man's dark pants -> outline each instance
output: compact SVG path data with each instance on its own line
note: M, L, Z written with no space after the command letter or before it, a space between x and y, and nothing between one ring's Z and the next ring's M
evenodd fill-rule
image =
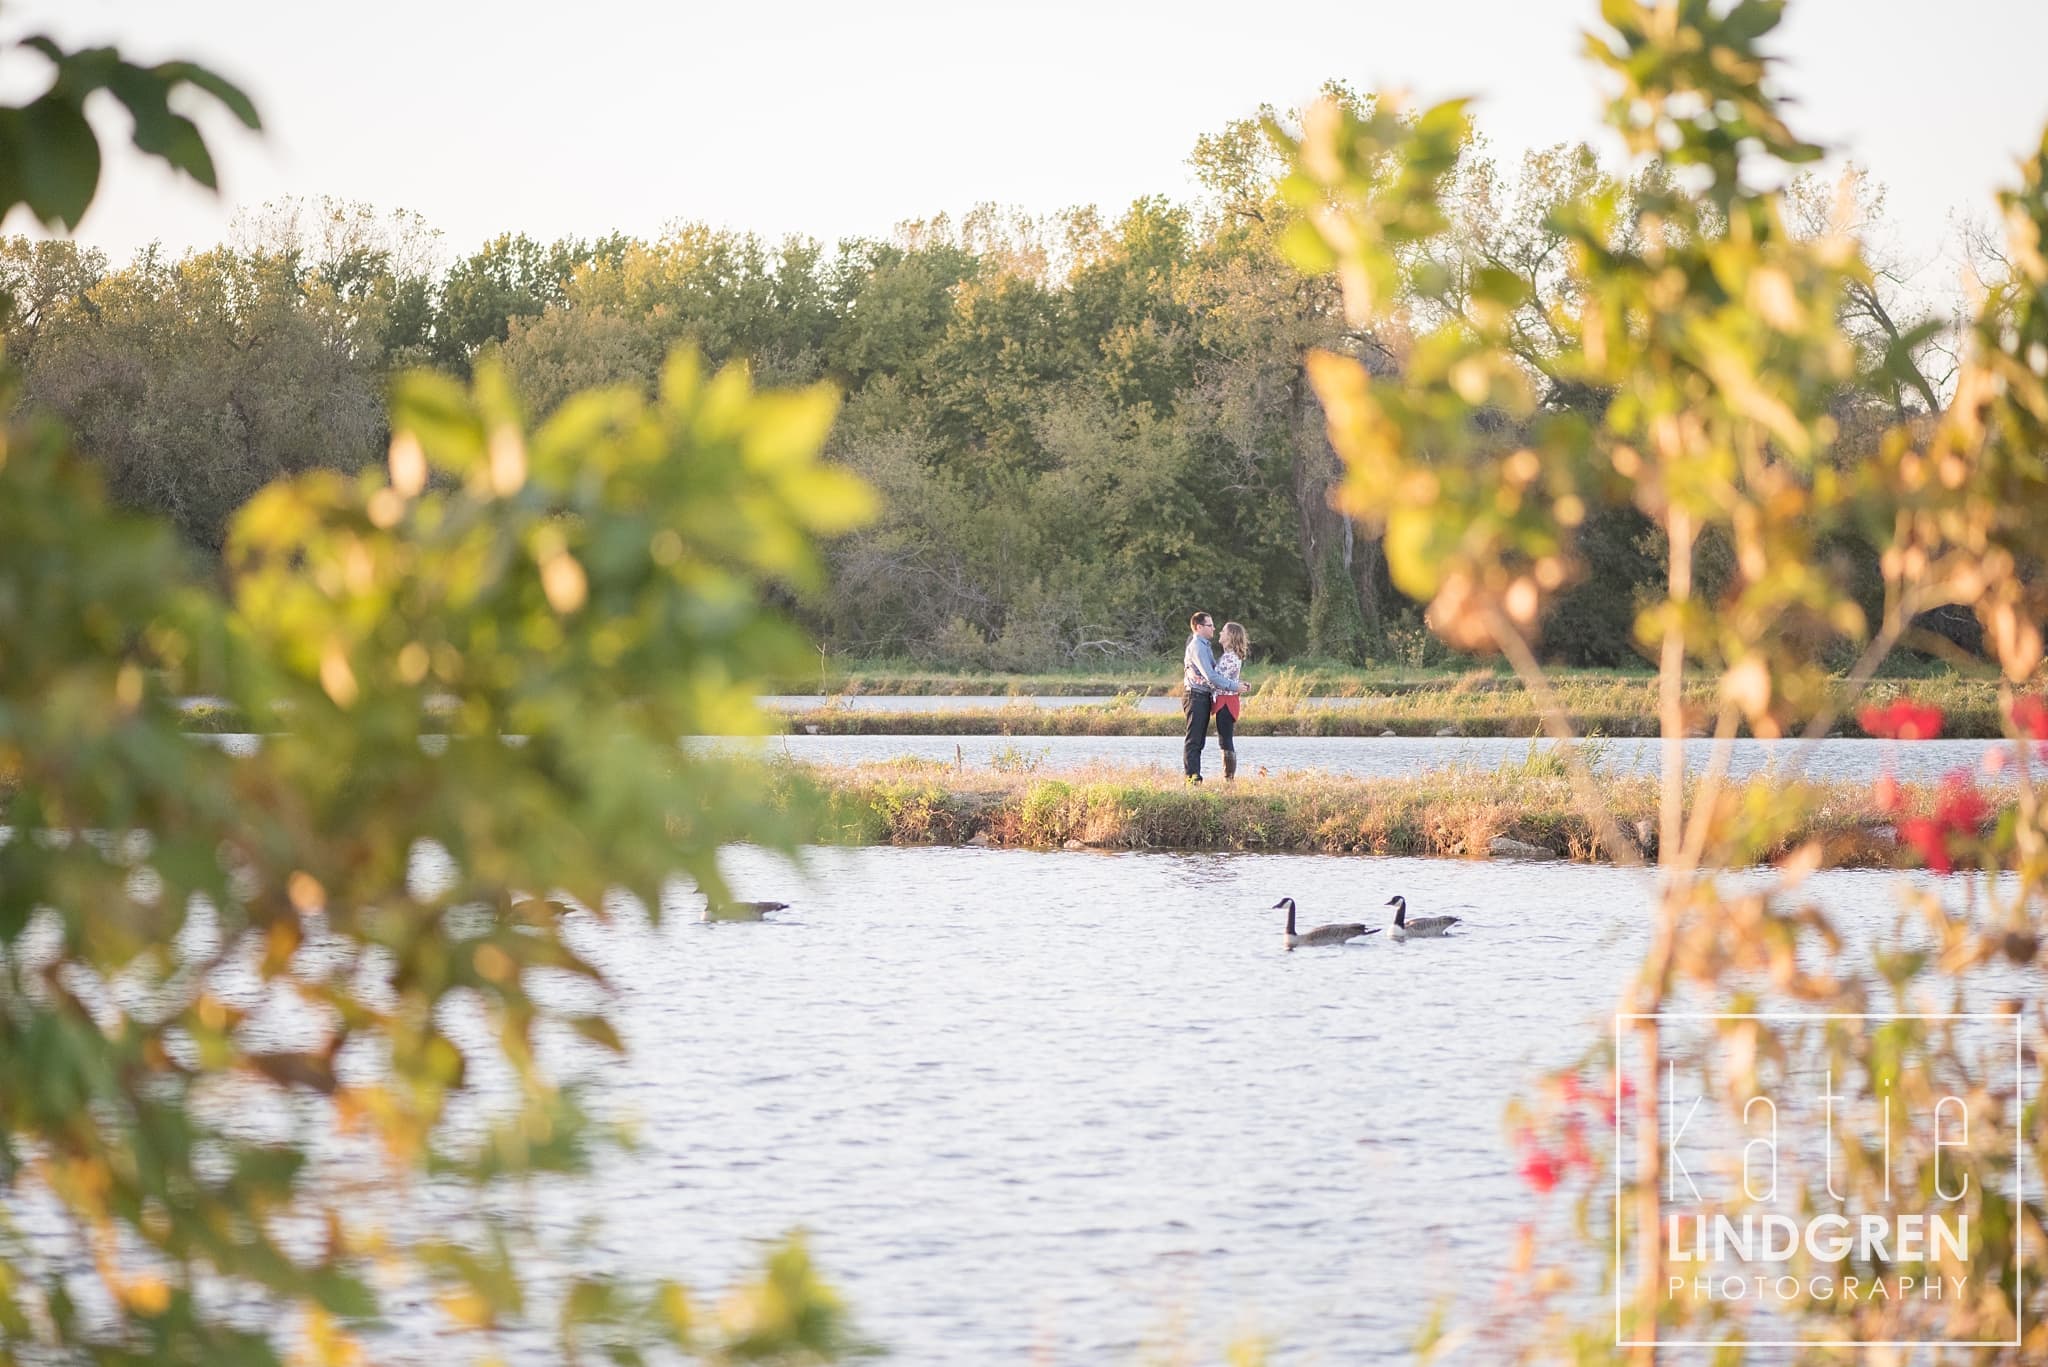
M1214 699L1209 691L1188 691L1183 698L1183 708L1186 724L1183 758L1184 775L1199 777L1201 773L1201 755L1206 743Z

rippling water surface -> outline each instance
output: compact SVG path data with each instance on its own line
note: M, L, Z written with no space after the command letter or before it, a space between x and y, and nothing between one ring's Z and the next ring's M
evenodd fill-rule
M847 1293L862 1327L906 1363L1129 1363L1176 1351L1212 1361L1236 1338L1263 1336L1288 1365L1401 1360L1440 1305L1455 1324L1478 1321L1504 1282L1521 1222L1562 1220L1517 1179L1502 1110L1542 1072L1581 1056L1641 955L1647 876L1595 866L1236 854L1038 853L960 848L815 850L806 875L756 850L727 857L739 895L794 904L764 925L702 925L696 897L676 892L659 927L630 915L577 930L621 992L614 1012L632 1052L593 1070L599 1109L637 1122L641 1146L572 1186L548 1185L528 1199L555 1234L596 1216L591 1268L682 1279L709 1293L753 1261L754 1241L803 1225L824 1274ZM908 755L966 762L1175 764L1175 743L1151 738L784 737L762 743L804 761L841 763ZM1246 766L1377 775L1519 762L1528 740L1245 738ZM1305 924L1356 919L1380 923L1395 891L1419 914L1453 911L1466 922L1448 939L1284 952L1274 900L1298 898ZM1885 771L1925 779L1979 761L1985 742L1831 741L1815 748L1808 773L1852 782ZM1852 941L1894 933L1898 874L1835 871L1806 884ZM1655 742L1605 741L1599 757L1610 772L1649 768ZM1754 774L1791 747L1738 742L1734 772ZM514 1361L553 1360L541 1337L503 1345ZM2031 970L1990 990L2040 995L2045 985ZM1589 1288L1597 1290L1596 1250L1576 1245ZM1916 876L1948 894L1960 913L1963 883ZM414 1317L400 1313L395 1334L412 1350Z
M1015 1361L1042 1347L1053 1362L1131 1360L1146 1339L1178 1334L1213 1356L1238 1331L1266 1331L1311 1361L1348 1362L1405 1346L1426 1309L1415 1284L1487 1286L1524 1204L1499 1127L1502 1103L1523 1078L1577 1054L1635 950L1626 915L1642 901L1638 875L1595 868L1552 876L1491 866L1277 857L1023 854L993 850L875 850L821 852L808 887L763 858L734 861L745 894L788 896L786 924L670 926L603 947L626 992L623 1015L633 1052L617 1094L644 1118L647 1151L601 1186L622 1257L674 1256L715 1278L739 1242L801 1222L873 1331L911 1362ZM1426 910L1457 908L1471 928L1457 939L1284 953L1275 899L1296 896L1307 920L1372 919L1395 890Z
M592 1085L597 1110L637 1125L638 1148L604 1154L595 1173L504 1193L554 1237L588 1225L587 1270L680 1278L710 1295L755 1259L755 1241L805 1226L821 1270L848 1295L861 1327L905 1363L1217 1361L1228 1343L1256 1335L1287 1365L1402 1360L1434 1311L1474 1324L1506 1284L1520 1223L1546 1224L1597 1295L1599 1251L1571 1240L1562 1198L1538 1199L1516 1177L1502 1109L1544 1071L1578 1059L1597 1035L1643 950L1648 874L1599 866L1242 854L1038 853L963 848L813 850L802 870L756 849L729 850L725 863L740 897L785 899L793 906L765 924L702 924L698 897L675 889L657 926L636 914L574 919L571 933L618 987L613 1011L630 1053L592 1065L586 1049L555 1056ZM1963 914L1962 880L1836 870L1805 884L1852 944L1897 934L1900 878L1937 888ZM1337 919L1382 924L1396 891L1420 914L1454 912L1464 923L1445 939L1284 951L1276 899L1296 897L1306 926ZM398 1362L441 1360L425 1303L400 1300L378 1352ZM1988 971L1985 1000L2048 990L2038 969ZM67 1245L52 1210L15 1210L25 1236L55 1256ZM519 1364L555 1361L551 1339L539 1331L494 1345ZM465 1194L424 1191L395 1221L430 1224ZM448 867L424 850L414 876L431 886ZM483 1060L475 1078L489 1092L504 1080ZM1494 1361L1479 1345L1457 1361Z
M852 764L909 756L984 766L997 757L1053 769L1096 763L1160 766L1177 772L1181 762L1179 737L969 736L882 736L794 735L762 742L768 750L811 763ZM1399 776L1452 766L1488 769L1520 763L1533 752L1548 751L1550 742L1525 738L1328 738L1240 736L1236 745L1247 773L1313 771L1342 776ZM1863 782L1889 771L1904 779L1931 781L1956 768L1977 769L1991 741L1975 740L1900 743L1865 739L1828 739L1813 746L1802 769L1807 778ZM1660 742L1654 739L1605 739L1585 743L1597 768L1611 773L1652 773L1661 766ZM1732 741L1729 772L1740 778L1784 768L1801 747L1792 742ZM1713 741L1686 742L1687 767L1698 772L1706 767ZM1221 768L1213 737L1205 751L1204 770L1213 774Z
M762 695L758 700L763 707L782 711L809 710L829 705L853 711L890 712L941 712L998 709L1015 705L1047 709L1108 704L1116 700L1112 695L838 695ZM1388 702L1381 696L1316 696L1297 699L1290 704L1297 707L1349 710ZM1179 713L1182 707L1177 696L1140 696L1133 702L1136 710L1149 713Z
M1261 855L1040 854L959 848L818 851L807 883L771 857L743 851L730 860L741 894L794 903L775 923L703 926L680 896L658 929L630 921L592 933L592 951L618 978L631 1057L603 1074L604 1103L640 1118L644 1145L568 1204L604 1216L601 1252L617 1265L720 1284L750 1240L799 1223L869 1329L906 1362L1131 1362L1147 1347L1176 1343L1210 1361L1245 1332L1270 1336L1283 1363L1351 1363L1404 1354L1438 1299L1474 1315L1506 1273L1517 1223L1542 1209L1513 1173L1501 1110L1541 1070L1579 1057L1640 955L1645 876L1613 868ZM1296 896L1308 925L1338 918L1381 922L1394 891L1421 913L1453 911L1467 922L1449 939L1284 952L1273 900ZM1810 885L1857 935L1892 925L1892 874L1831 873Z
M1179 737L923 735L790 735L751 740L709 738L696 743L737 746L817 764L859 764L909 757L983 767L998 763L1017 768L1049 770L1099 764L1180 770ZM1551 749L1549 740L1522 738L1327 738L1262 736L1238 738L1238 750L1247 775L1316 772L1345 777L1414 776L1450 766L1491 770ZM1729 772L1738 779L1787 768L1803 748L1802 776L1828 781L1867 782L1888 771L1907 781L1933 781L1958 768L1979 773L1987 750L2011 748L2000 741L1960 740L1904 744L1872 739L1828 739L1811 746L1744 739L1731 742ZM1660 742L1654 739L1600 739L1584 742L1590 763L1608 773L1654 773L1661 767ZM192 738L240 754L255 753L264 738L251 734L200 734ZM1689 740L1685 744L1687 768L1698 773L1707 767L1713 741ZM1220 754L1212 737L1204 753L1205 772L1220 772ZM423 744L446 744L443 737L427 736ZM2016 772L2008 766L1995 782Z

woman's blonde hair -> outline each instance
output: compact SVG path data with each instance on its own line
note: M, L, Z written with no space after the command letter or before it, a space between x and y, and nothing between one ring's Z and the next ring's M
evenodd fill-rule
M1248 655L1248 638L1245 627L1233 621L1224 623L1218 634L1219 643L1227 650L1234 652L1242 659Z

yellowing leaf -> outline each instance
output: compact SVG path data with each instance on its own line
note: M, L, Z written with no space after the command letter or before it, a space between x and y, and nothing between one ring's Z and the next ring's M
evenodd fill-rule
M543 590L550 605L558 614L567 615L579 611L586 601L588 584L582 566L571 553L562 551L546 559L540 566Z
M1748 717L1755 718L1769 711L1772 693L1770 670L1762 655L1752 653L1739 662L1724 675L1722 682L1722 694Z
M345 650L339 642L330 640L322 653L319 669L321 687L337 706L344 709L352 707L359 696L359 688Z
M820 465L785 481L782 487L804 525L817 534L830 536L852 530L871 522L878 505L877 495L867 483L843 467Z
M819 384L800 391L765 394L756 399L750 421L742 439L742 450L749 467L764 471L777 470L814 460L821 449L838 411L838 396L829 385Z
M169 1307L172 1295L171 1287L162 1278L146 1277L130 1282L125 1289L124 1298L130 1307L143 1316L154 1317L163 1314Z
M500 498L510 497L524 486L527 476L526 450L523 438L518 429L507 424L501 424L492 429L488 447L488 472L491 491Z
M443 1310L458 1322L471 1328L480 1329L489 1327L494 1321L495 1316L489 1299L477 1290L465 1288L443 1293L439 1301Z
M400 431L393 436L388 453L388 464L392 488L403 497L409 498L418 495L425 487L427 476L427 465L425 453L418 437L410 431Z

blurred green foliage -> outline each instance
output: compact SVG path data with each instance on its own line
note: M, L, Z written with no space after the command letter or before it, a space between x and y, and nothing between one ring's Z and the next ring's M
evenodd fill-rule
M528 1174L578 1172L613 1135L537 1062L548 1039L620 1051L602 974L574 947L574 923L658 911L673 877L723 898L715 850L742 839L790 849L812 818L744 765L681 747L683 735L754 730L761 678L803 666L809 647L770 600L818 585L819 540L862 524L875 505L865 484L819 457L838 402L826 388L760 391L737 365L712 373L685 347L665 361L654 394L626 386L568 396L536 431L497 365L479 365L471 385L423 372L397 380L386 460L349 473L324 468L262 489L228 524L224 592L163 520L108 507L98 471L52 421L17 418L0 431L0 1258L0 1362L359 1362L394 1307L415 1306L404 1326L550 1334L565 1357L633 1362L658 1344L714 1362L826 1361L863 1348L795 1238L716 1307L703 1309L655 1268L564 1275L508 1190ZM6 110L30 206L69 223L90 199L98 168L62 117ZM111 53L56 54L64 101L103 77L133 108L149 82L191 81L244 111L231 86L177 63L139 74ZM199 692L286 727L238 759L183 733L176 700ZM138 140L197 175L204 156L138 114ZM456 1213L425 1222L405 1218L415 1198ZM555 1274L543 1293L522 1274L536 1260ZM6 370L0 400L13 410L18 377Z
M40 55L51 67L49 83L39 95L19 106L0 106L0 217L22 204L48 227L75 228L95 194L102 164L98 137L85 114L88 99L103 90L120 103L132 121L134 147L209 189L217 184L212 158L196 123L170 106L190 86L252 130L261 127L256 108L238 87L203 66L178 60L145 67L126 60L111 46L68 51L47 37L36 36L9 45Z
M1638 594L1637 639L1658 660L1665 766L1655 834L1656 906L1643 963L1618 1006L1633 1019L1588 1053L1589 1075L1633 1078L1632 1155L1575 1070L1514 1114L1527 1180L1541 1192L1569 1180L1589 1248L1526 1252L1528 1294L1507 1298L1494 1329L1527 1361L1656 1361L1656 1339L1717 1342L1731 1361L1764 1325L1722 1302L1667 1297L1660 1213L1662 1064L1672 1061L1741 1128L1746 1104L1822 1054L1850 1093L1928 1107L1940 1095L1971 1095L1969 1239L1965 1253L1841 1271L1938 1273L1971 1290L1937 1306L1816 1298L1775 1305L1769 1335L1856 1342L2012 1340L1982 1361L2031 1362L2043 1356L2044 1210L2039 1196L2001 1183L2018 1147L2048 1159L2043 1118L1945 1029L1917 1022L1725 1021L1709 1042L1662 1052L1657 1012L1678 1002L1733 1011L2012 1010L2032 1051L2048 1043L2048 1003L2007 970L2040 963L2048 833L2032 773L2048 712L2015 689L2040 682L2048 531L2048 135L2002 199L2008 267L1965 327L1946 409L1915 412L1901 396L1934 391L1915 359L1933 324L1874 341L1858 322L1879 276L1853 233L1852 193L1818 226L1795 168L1821 155L1786 124L1765 44L1783 16L1777 0L1604 0L1586 51L1613 95L1607 121L1635 158L1628 180L1592 180L1545 213L1560 253L1549 280L1462 255L1451 218L1459 150L1473 136L1462 103L1409 112L1386 102L1325 102L1296 136L1271 128L1294 165L1285 192L1304 216L1289 242L1305 272L1336 271L1361 322L1405 325L1411 340L1387 366L1325 351L1310 362L1346 470L1342 506L1382 529L1395 584L1428 603L1431 627L1459 649L1502 649L1535 694L1556 699L1535 647L1560 593L1589 572L1600 512L1646 520L1660 576ZM1972 612L2004 677L1996 714L2019 785L2001 816L1967 769L1947 777L1924 811L1905 811L1895 783L1877 787L1907 844L1959 881L1901 887L1899 924L1864 957L1799 890L1831 847L1796 833L1827 798L1798 789L1744 790L1725 782L1733 734L1821 736L1925 613ZM1887 1211L1893 1190L1929 1190L1929 1153L1872 1156L1854 1133L1788 1137L1803 1154L1823 1144L1860 1210ZM1554 1298L1597 1266L1616 1279L1613 1314L1585 1322ZM1740 884L1726 872L1795 842L1768 888ZM1604 799L1582 755L1557 750L1591 818ZM1798 1209L1832 1210L1836 1181L1797 1175ZM1685 738L1710 732L1717 744L1687 772ZM1876 581L1834 549L1867 546ZM1883 393L1889 375L1892 413L1852 399ZM1602 839L1619 850L1629 836L1610 821ZM1844 688L1830 664L1853 658Z

